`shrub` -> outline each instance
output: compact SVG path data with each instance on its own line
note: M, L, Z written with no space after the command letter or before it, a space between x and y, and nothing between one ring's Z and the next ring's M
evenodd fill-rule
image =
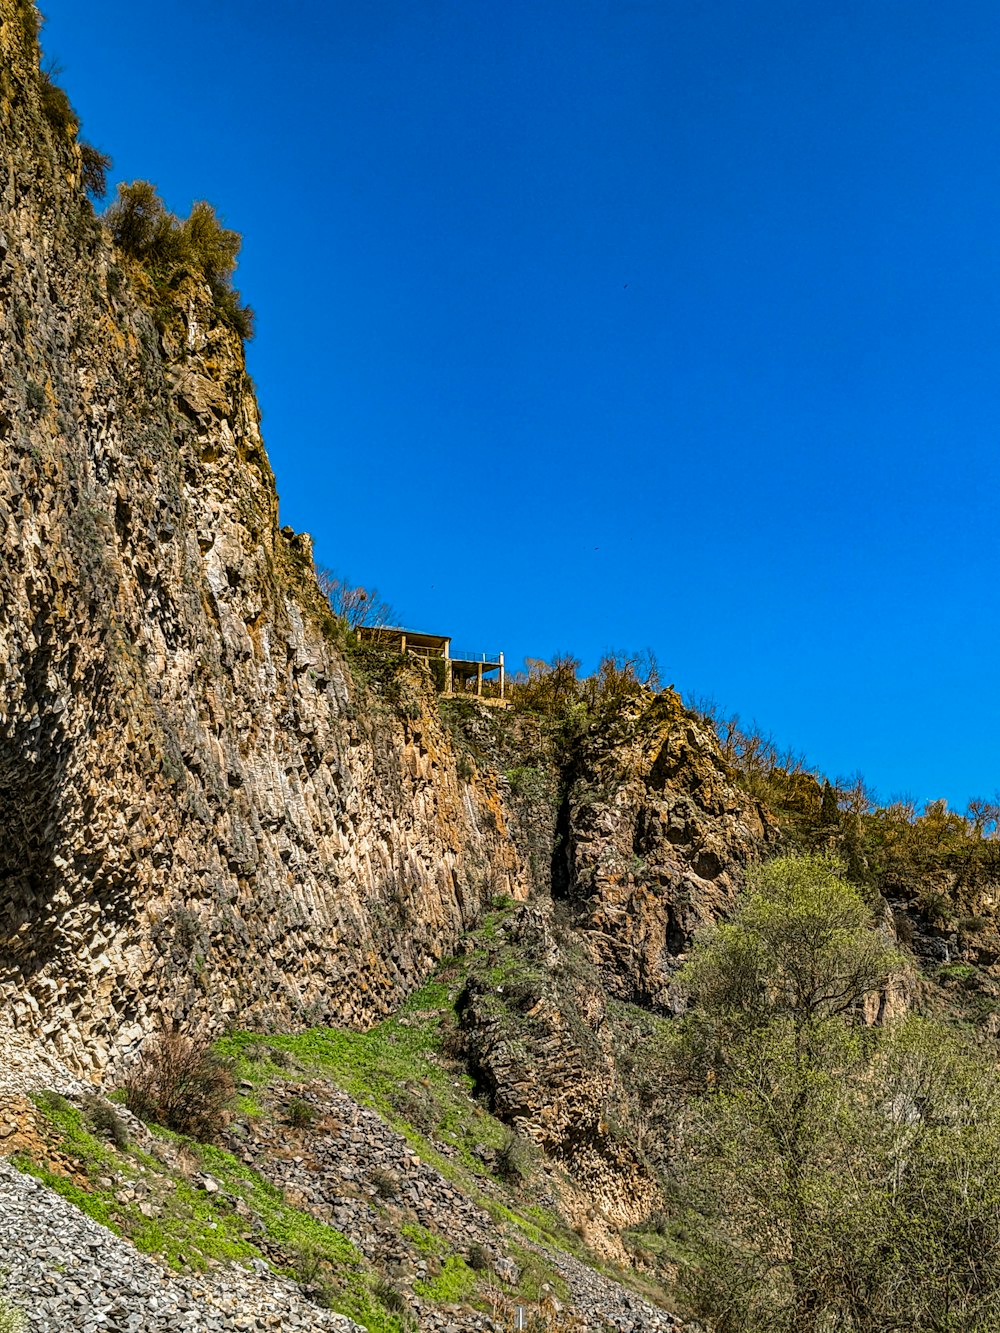
M393 1172L376 1166L369 1173L369 1180L380 1198L388 1199L398 1196L400 1185L399 1176Z
M204 280L211 290L215 307L220 317L245 339L253 336L253 311L241 303L240 294L232 285L232 274L236 267L241 241L239 233L223 227L212 206L203 200L195 203L188 218L182 221L168 210L150 182L138 181L118 184L116 199L105 212L103 221L115 245L143 265L162 292L166 292L174 281L189 273Z
M320 590L329 603L333 613L348 629L355 631L361 628L381 628L391 625L396 619L396 612L381 596L376 588L366 588L360 585L354 585L343 576L324 566L315 565L314 570Z
M960 930L968 934L980 934L987 930L989 926L989 922L986 917L979 915L973 915L962 919L959 924Z
M41 23L40 16L32 0L19 0L16 6L17 18L21 27L21 37L25 46L30 48L38 40Z
M82 182L87 192L95 198L103 198L107 191L107 173L112 165L112 158L84 140L80 142L82 170Z
M95 1133L108 1140L121 1150L129 1145L128 1131L124 1123L112 1105L97 1095L88 1095L83 1102L83 1111Z
M252 340L255 333L255 313L249 305L242 303L240 291L232 287L224 286L213 290L216 307L226 323L246 341Z
M920 910L931 924L940 927L946 925L952 915L952 906L950 898L944 890L930 887L922 891L918 900L918 905Z
M296 1128L308 1128L313 1124L316 1116L315 1108L307 1101L297 1097L291 1099L286 1108L286 1117L290 1125Z
M105 213L104 222L114 244L133 257L142 260L151 254L164 227L167 211L151 182L136 181L128 185L121 182L118 186L118 197Z
M324 1257L322 1252L314 1246L306 1244L297 1250L295 1256L295 1269L296 1279L302 1287L309 1289L318 1289L323 1271Z
M161 1124L175 1131L206 1142L215 1138L228 1121L228 1111L235 1089L230 1065L212 1051L207 1037L169 1033L145 1048L138 1064L129 1072L122 1089L126 1106L143 1120Z
M893 914L894 925L897 939L900 944L907 947L912 947L914 939L914 928L912 920L905 912L897 909Z
M496 1173L507 1183L513 1185L520 1184L527 1179L530 1173L530 1155L528 1146L523 1138L512 1130L507 1130L503 1142L496 1152Z
M404 1295L384 1277L380 1277L372 1284L372 1292L375 1297L386 1310L394 1314L405 1315L409 1311Z
M60 71L54 66L40 73L40 87L42 111L49 122L56 130L70 137L75 137L79 129L80 123L66 93L54 80L54 76Z
M485 1272L491 1268L491 1257L485 1247L480 1242L473 1242L469 1247L466 1256L466 1262L471 1269L476 1272Z

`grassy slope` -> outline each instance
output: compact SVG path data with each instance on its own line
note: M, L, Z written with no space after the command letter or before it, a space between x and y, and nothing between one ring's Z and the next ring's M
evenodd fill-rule
M320 1028L293 1035L232 1034L217 1043L245 1088L231 1130L246 1128L288 1106L290 1085L321 1090L328 1080L377 1113L404 1138L419 1157L492 1216L499 1242L520 1271L512 1286L469 1265L470 1256L412 1216L396 1221L400 1243L427 1266L411 1290L424 1300L486 1309L498 1291L508 1300L534 1305L548 1293L565 1300L565 1282L543 1251L562 1250L595 1265L597 1261L555 1210L528 1201L536 1191L517 1178L502 1180L485 1164L502 1158L510 1131L473 1098L472 1080L447 1056L457 1024L454 1004L471 968L507 971L513 960L497 962L504 912L489 917L460 959L451 961L394 1016L365 1033ZM49 1157L17 1162L99 1221L179 1270L201 1269L214 1262L262 1260L299 1280L319 1298L376 1333L401 1333L411 1326L399 1293L344 1234L289 1201L266 1177L223 1148L200 1144L157 1127L143 1148L122 1138L120 1147L110 1141L106 1114L95 1116L52 1093L38 1097ZM545 1180L538 1160L523 1154L521 1168ZM219 1189L205 1189L203 1175L211 1176Z

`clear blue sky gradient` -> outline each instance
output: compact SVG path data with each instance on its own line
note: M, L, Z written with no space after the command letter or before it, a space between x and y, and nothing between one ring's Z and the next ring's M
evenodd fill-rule
M571 650L590 670L606 647L653 647L667 682L721 700L836 776L860 770L883 794L964 801L1000 788L998 690L1000 554L995 519L1000 463L1000 11L992 0L506 0L302 0L297 4L47 0L45 41L91 140L115 157L114 179L150 178L178 212L204 196L246 237L238 282L259 317L250 355L285 522L313 533L318 560L388 596L403 621L518 660Z

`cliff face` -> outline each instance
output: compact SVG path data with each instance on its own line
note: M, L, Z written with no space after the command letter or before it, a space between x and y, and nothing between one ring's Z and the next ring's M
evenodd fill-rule
M677 695L667 690L654 699L640 698L621 709L608 725L593 732L582 748L563 812L563 862L557 869L555 891L567 900L573 919L613 995L660 1010L671 1008L671 976L677 957L687 951L696 930L728 912L740 885L743 866L776 837L776 825L766 811L737 785L708 726L683 708Z
M153 318L142 277L116 264L81 188L79 148L42 110L36 41L23 4L0 0L0 134L0 862L4 908L0 936L4 1001L17 1021L50 1031L68 1057L102 1060L113 1037L127 1044L164 1017L262 1023L321 1018L362 1022L384 1011L472 921L493 893L524 894L524 873L490 776L461 777L425 681L400 666L386 686L349 671L336 629L312 580L309 541L277 526L277 501L239 338L216 318L208 289L190 279Z
M575 747L568 772L539 719L493 714L458 701L442 710L419 668L352 649L315 585L309 540L278 525L277 500L239 337L218 316L208 285L186 276L166 295L111 247L82 190L80 147L44 98L31 5L0 0L0 878L0 984L7 1013L24 1028L49 1034L69 1061L102 1064L163 1022L289 1026L326 1019L363 1025L391 1008L499 895L555 894L619 998L668 1005L670 965L697 926L729 903L743 862L767 835L765 816L733 786L712 738L670 693L629 703Z

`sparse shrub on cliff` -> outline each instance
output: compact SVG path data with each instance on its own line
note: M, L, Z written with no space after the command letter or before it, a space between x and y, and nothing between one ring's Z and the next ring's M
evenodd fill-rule
M35 4L30 0L15 0L15 8L16 18L21 30L21 40L25 47L30 48L38 39L41 26L41 17Z
M472 1242L466 1254L466 1261L469 1267L475 1272L480 1273L489 1271L492 1266L491 1256L485 1247L479 1242Z
M118 184L116 199L104 214L104 223L115 245L142 265L164 295L187 273L200 278L210 286L218 315L246 340L253 336L253 311L242 303L232 281L241 244L240 233L223 227L211 205L203 201L195 203L188 218L182 221L169 211L150 182L138 181Z
M310 1128L314 1122L316 1117L315 1108L308 1102L301 1098L293 1097L289 1102L285 1111L287 1121L293 1128Z
M40 94L43 113L53 128L69 137L75 137L80 127L80 120L73 109L67 94L54 80L62 70L53 62L40 72Z
M81 151L82 179L84 187L89 194L96 198L103 198L107 191L107 173L113 164L110 156L102 152L88 142L81 140L79 145Z
M939 887L929 886L921 892L918 901L919 910L933 926L940 927L947 925L951 918L953 909L951 901L947 893Z
M44 388L40 385L29 379L26 390L26 399L28 407L33 411L37 413L42 413L47 405L47 399Z
M528 1179L531 1169L531 1156L529 1147L523 1137L512 1130L508 1130L502 1143L496 1150L495 1163L497 1173L504 1182L510 1185L519 1185Z
M569 729L569 740L596 714L618 709L625 701L662 688L656 657L650 648L636 652L614 650L607 652L601 659L596 672L587 677L578 677L580 661L568 653L556 654L551 663L538 659L526 659L527 671L513 676L506 695L515 710L542 715Z
M369 1171L368 1176L370 1182L375 1189L378 1196L384 1199L391 1199L398 1195L400 1187L400 1178L395 1172L379 1167L374 1167Z
M316 565L315 572L320 589L326 598L334 615L350 630L362 628L379 628L390 625L395 619L393 608L381 596L376 588L368 589L360 585L353 585L347 579L324 566Z
M205 1142L215 1139L228 1122L229 1107L236 1092L230 1064L214 1053L207 1037L170 1033L163 1035L145 1048L137 1065L129 1073L122 1087L126 1107L142 1119L161 1125Z
M385 1278L377 1278L372 1287L372 1294L386 1310L393 1314L404 1315L408 1314L408 1306L404 1295Z

